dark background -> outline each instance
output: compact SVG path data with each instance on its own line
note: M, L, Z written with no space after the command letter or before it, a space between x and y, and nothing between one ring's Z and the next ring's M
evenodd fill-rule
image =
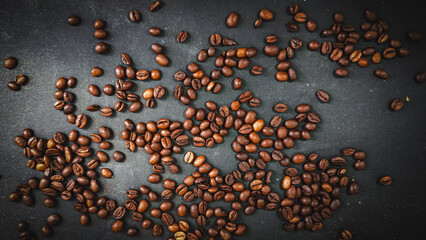
M138 82L136 92L140 95L144 89L161 84L171 93L175 84L173 74L195 60L199 49L210 47L207 38L213 31L238 41L237 47L263 47L263 38L272 32L279 36L278 46L286 47L289 39L295 35L305 43L313 39L322 40L317 33L332 24L332 13L339 10L345 14L346 22L359 26L363 19L363 9L374 8L379 17L389 20L391 37L400 38L410 51L410 57L381 62L380 67L388 70L391 76L389 80L379 80L372 75L375 65L362 69L354 65L349 67L350 76L339 80L331 75L337 65L328 61L328 57L305 49L299 50L292 64L298 71L298 81L281 83L274 80L275 59L259 54L252 62L264 66L266 73L257 77L250 76L247 71L238 71L233 75L243 79L244 85L240 91L231 90L231 78L220 78L225 87L218 96L202 91L195 103L198 108L210 99L220 104L228 104L243 91L250 90L263 101L256 111L266 122L273 116L272 105L280 101L285 102L292 110L281 115L287 118L294 116L294 107L301 103L310 103L323 120L310 141L297 143L295 148L284 153L290 156L296 152L310 153L315 152L326 158L338 155L342 148L350 146L367 152L367 168L360 172L354 171L349 160L348 173L360 183L361 190L355 197L342 194L343 206L328 220L323 221L324 228L315 234L308 231L285 233L280 222L272 212L258 211L252 216L244 216L237 221L248 224L248 231L241 239L259 239L266 236L271 239L334 239L342 229L346 228L352 231L355 239L405 239L423 235L426 219L424 202L426 177L424 170L426 166L425 85L416 84L413 79L414 74L425 69L426 43L410 43L405 36L407 29L415 29L426 35L425 10L414 1L334 1L322 0L296 1L307 15L319 23L319 30L309 34L301 24L300 33L288 34L284 25L292 18L286 11L288 1L165 1L164 7L154 14L148 11L149 1L10 1L0 0L0 60L12 55L20 60L16 70L1 69L0 108L0 239L17 239L16 223L21 220L29 221L31 230L41 239L40 229L46 217L53 213L60 213L65 220L54 228L56 239L125 239L124 233L114 234L109 230L113 219L101 220L92 215L90 226L84 227L79 224L79 214L72 209L73 201L66 202L58 199L59 205L51 210L43 206L43 196L39 190L34 193L36 205L28 208L21 203L10 203L6 198L18 183L26 183L31 176L41 177L41 173L28 169L19 147L14 144L13 138L25 128L33 128L38 137L51 138L56 131L68 132L76 127L67 123L65 115L53 109L56 78L76 76L79 85L71 91L77 94L77 112L86 113L93 120L90 128L79 132L88 135L104 124L115 130L114 149L126 152L127 160L122 163L111 161L102 165L112 169L115 175L113 179L100 179L104 194L123 203L125 190L146 184L147 175L152 171L144 151L128 153L119 135L124 119L129 118L137 122L168 118L182 121L184 106L173 99L171 95L160 101L155 109L144 108L142 112L135 114L128 112L116 114L113 118L102 117L99 112L91 113L84 110L90 103L113 107L117 99L103 95L95 98L87 92L88 85L94 83L101 87L116 80L113 70L120 62L120 54L125 51L132 57L136 69L160 69L163 75L161 81ZM237 165L230 144L235 135L234 131L222 144L211 149L183 148L207 156L209 162L226 173ZM108 42L113 47L108 55L95 54L93 48L97 41L93 36L93 23L98 17L107 21ZM164 45L171 64L169 68L158 67L149 48L154 41ZM258 11L265 7L272 9L276 15L274 21L264 23L260 30L252 27ZM18 73L26 74L30 80L19 92L11 92L6 85ZM229 29L224 26L225 17L233 10L241 13L238 28ZM406 98L411 100L400 112L392 112L387 108L393 98ZM320 104L315 98L315 92L320 89L327 91L333 99L329 104ZM175 155L184 173L170 177L178 181L195 169L182 163L182 155ZM279 186L283 168L276 163L272 163L267 167L275 171L273 178L275 187ZM82 18L82 24L76 28L67 24L67 17L74 13ZM383 187L376 184L382 175L390 175L395 179L391 186ZM184 44L177 43L175 37L180 30L187 30L191 36ZM131 9L140 10L142 22L133 23L127 18ZM161 27L165 33L161 38L150 36L147 30L153 26ZM101 78L91 78L90 71L95 65L105 69ZM212 71L214 59L210 59L201 67L206 71ZM151 231L143 230L139 235L146 239L152 238ZM159 184L154 189L161 191Z

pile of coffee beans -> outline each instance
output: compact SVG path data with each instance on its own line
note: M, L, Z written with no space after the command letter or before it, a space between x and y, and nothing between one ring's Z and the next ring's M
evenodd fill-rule
M120 135L128 151L135 152L142 148L149 154L147 163L152 166L152 172L140 187L127 190L122 204L101 194L102 188L98 177L109 179L114 177L114 171L101 165L110 161L111 157L105 151L113 148L111 140L114 136L113 128L102 126L88 137L74 129L68 133L56 132L51 139L38 138L31 129L26 129L13 140L21 148L28 167L43 173L42 178L32 177L24 184L18 184L8 199L13 202L21 202L28 206L34 206L33 190L40 189L45 196L44 205L49 208L56 207L58 197L66 201L75 201L74 208L79 214L82 227L90 224L91 214L103 219L114 218L111 228L112 232L124 232L128 236L137 236L141 230L147 229L156 237L168 235L169 239L196 240L207 236L211 239L219 238L226 240L245 234L247 226L241 222L241 215L249 216L261 210L274 212L283 223L283 228L286 232L304 230L317 231L323 228L323 222L342 206L341 191L351 195L357 194L361 186L348 175L348 158L353 158L353 169L362 171L366 166L366 152L352 148L344 148L338 156L324 157L314 152L307 154L299 152L287 156L286 150L294 148L299 140L310 140L321 119L308 103L302 103L294 107L296 115L284 118L281 114L287 112L290 107L281 101L270 107L276 114L269 121L260 117L255 110L262 102L249 90L236 94L236 100L222 106L211 100L204 103L205 108L190 106L186 107L183 121L162 118L154 121L136 123L129 118L123 121L124 128ZM309 50L319 51L341 66L333 72L337 77L347 77L349 73L346 67L355 62L361 67L380 63L382 58L389 59L410 54L400 40L388 36L388 22L377 17L373 10L367 9L364 14L366 21L360 25L362 32L357 31L355 25L346 23L343 13L337 12L333 14L334 24L320 33L322 37L336 37L333 41L318 42L313 40L306 45ZM251 59L257 56L258 49L254 47L229 48L220 52L219 47L237 45L236 41L214 33L209 36L210 48L198 51L197 62L188 63L185 70L178 70L173 77L178 82L173 91L174 98L185 105L191 105L203 87L214 94L219 94L223 86L218 80L222 77L229 78L234 76L234 69L248 69L252 77L260 75L265 71L261 65L251 65ZM105 94L109 96L115 95L118 100L114 108L92 104L85 109L91 112L99 111L104 117L113 117L115 112L122 112L130 101L129 111L136 114L143 109L142 99L146 100L145 107L154 108L157 100L166 97L167 89L161 85L146 89L139 95L134 92L136 81L161 80L161 70L135 70L131 56L123 52L120 57L122 63L115 68L116 84L105 84L102 90L95 84L88 85L88 92L95 97ZM275 79L280 82L297 81L297 74L290 61L303 44L299 38L290 38L287 47L277 47L278 36L270 33L264 40L263 54L277 60ZM81 129L85 128L90 118L84 114L76 115L75 94L66 89L76 87L77 79L61 77L56 80L56 87L54 109L63 111L70 123ZM210 148L222 143L230 135L235 136L230 148L234 151L235 169L221 169L205 156L182 149L188 145ZM287 9L294 19L286 24L288 32L299 32L299 23L304 23L308 32L315 32L318 28L317 22L307 17L297 4L292 3ZM183 153L184 164L192 165L195 169L180 182L165 177L166 170L174 175L183 172L174 155ZM150 46L158 66L167 67L171 64L163 45L154 43ZM40 230L45 237L53 236L53 226L60 224L62 217L52 213ZM253 25L257 28L274 19L276 14L265 8L260 11ZM106 21L99 19L94 22L94 38L101 40L107 39ZM224 23L229 28L237 28L241 15L231 11ZM21 240L33 238L26 222L18 222L18 229ZM216 68L209 73L205 72L200 65L210 57L215 58L214 64ZM20 73L8 87L17 91L27 78ZM320 103L329 103L330 95L323 89L314 93ZM116 163L126 162L126 154L115 150L111 156ZM390 104L391 111L400 111L404 105L403 100L396 98ZM95 52L101 54L108 53L109 43L97 42ZM140 11L132 10L129 14L130 22L141 22L142 18ZM234 77L231 85L234 90L240 90L244 84L242 78ZM356 44L363 39L367 42L376 41L376 45L356 50ZM17 59L10 57L4 61L4 66L10 70L17 66ZM163 37L163 29L151 27L147 30L153 37ZM380 79L390 78L386 70L377 68L373 74ZM176 40L180 43L186 42L189 36L185 29L177 34ZM407 35L414 42L421 41L422 35L411 29ZM96 66L91 69L91 75L96 78L104 74L103 68ZM385 175L377 181L384 186L392 185L392 177ZM81 19L74 15L67 18L71 27L80 25ZM162 1L154 1L148 9L153 13L162 7ZM424 71L416 74L414 78L417 83L424 83L426 76ZM345 229L340 234L339 239L352 239L352 233ZM140 224L140 228L126 225L126 215L134 222ZM163 190L158 192L149 187L156 184L162 185ZM184 202L176 207L174 199L180 197ZM283 170L269 167L270 164L283 166ZM382 50L376 47L386 43L390 45ZM187 221L193 217L195 225ZM281 186L273 189L274 182Z
M301 11L301 10L298 4L294 3L293 3L288 6L288 11L292 16L293 14L293 21L287 22L286 27L288 32L298 32L299 28L298 24L301 23L305 23L306 30L310 32L315 32L318 28L318 24L313 20L308 18L307 14Z
M370 64L370 60L374 64L379 64L384 59L394 59L398 54L401 58L409 55L409 50L402 45L402 41L396 38L392 38L388 35L389 25L386 20L378 18L373 9L365 9L364 16L366 21L362 23L360 27L362 32L357 31L356 25L345 23L345 18L343 13L337 12L333 14L333 19L335 23L329 28L322 30L320 34L323 38L335 37L335 41L326 41L321 44L315 40L308 43L308 49L312 51L320 50L321 54L328 55L330 60L337 63L340 67L334 71L334 76L342 78L346 77L350 74L346 68L352 63L356 63L359 67L364 68ZM381 79L388 79L389 75L386 70L378 68L374 71L374 75ZM357 44L362 40L368 43L374 42L376 43L362 49L357 49ZM389 46L385 49L383 45L388 42Z

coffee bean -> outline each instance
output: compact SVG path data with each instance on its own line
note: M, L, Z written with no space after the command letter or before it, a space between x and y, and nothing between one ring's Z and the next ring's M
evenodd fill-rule
M359 189L359 184L356 182L351 182L347 187L348 191L350 195L354 195L354 194L358 193Z
M163 3L162 2L158 0L159 1L155 1L149 6L149 10L152 12L154 12L160 9L161 8Z
M320 46L319 43L320 42L314 41L310 41L307 46L308 49L312 51L314 51L318 50Z
M331 42L325 41L327 42L324 42L321 46L321 54L325 55L331 53L332 49L332 45Z
M293 22L289 22L286 24L286 28L288 32L298 32L299 30L299 28L297 24Z
M47 225L43 225L41 229L41 231L44 237L51 237L53 235L53 231L51 227Z
M101 110L101 114L106 117L108 117L112 116L112 115L114 111L112 108L108 107L103 107Z
M422 35L418 32L414 30L409 30L407 33L407 35L409 39L410 40L414 42L420 42L422 39Z
M237 23L238 25L239 18L239 14L236 12L231 12L226 19L226 25L228 28L232 28L236 27Z
M222 41L222 36L221 38L220 34L216 33L212 33L214 34L211 34L210 39L210 43L214 46L216 46L220 45Z
M68 24L72 26L77 26L79 25L81 20L79 19L81 18L75 15L71 15L73 16L69 16L68 19Z
M389 75L386 70L382 69L375 69L374 71L374 75L379 78L382 79L388 79L389 77Z
M85 127L88 121L88 117L84 114L79 114L76 119L75 122L75 126L81 129Z
M258 19L257 18L255 22L254 20L254 24L253 24L255 28L260 28L261 25L262 27L262 22L263 22L261 18Z
M132 22L138 22L140 19L140 13L136 10L132 10L131 12L130 10L129 17Z
M395 57L396 55L396 50L393 48L388 48L384 50L382 54L383 57L387 59L391 59Z
M177 36L177 41L181 43L185 42L187 39L188 35L187 31L186 31L182 30L184 31L179 32Z
M286 104L282 103L276 103L278 104L274 105L274 111L279 112L277 113L282 113L287 111L288 110L288 106Z
M94 28L97 29L104 29L106 24L105 21L104 21L100 19L99 19L95 21L94 24Z
M261 75L263 72L263 67L259 65L256 65L252 67L251 70L250 70L253 75Z
M102 29L97 29L94 33L94 37L101 40L106 39L108 35L106 31Z
M14 77L14 82L18 85L23 85L26 81L26 76L22 74L19 74Z
M107 52L109 47L108 44L107 44L103 42L100 42L96 44L95 47L95 52L99 54L103 54Z
M15 81L11 81L9 82L8 83L8 88L13 91L19 91L21 89L20 85L18 85Z
M234 40L226 38L223 38L222 41L222 45L225 46L232 46L237 44L238 43Z
M160 36L162 34L162 30L160 28L156 27L152 27L149 29L149 33L153 36Z
M314 20L310 19L311 20L308 20L305 24L307 31L312 32L314 32L318 29L318 25Z
M425 82L426 78L426 71L421 71L423 72L418 72L415 76L414 78L417 83L421 83Z
M101 91L100 91L99 87L93 84L91 84L88 89L91 95L92 94L94 96L100 96Z
M392 111L397 111L401 110L404 105L404 102L402 100L397 98L398 99L395 99L391 102L390 107Z
M53 215L48 216L46 220L46 223L51 226L56 225L58 225L61 221L62 219L60 215L56 214L51 214Z
M3 63L4 67L8 69L13 69L17 66L18 62L16 58L12 57L9 57L5 59Z
M341 78L347 77L349 74L348 70L344 68L339 68L334 71L334 75Z
M306 14L302 12L298 12L298 13L294 15L294 20L297 22L302 23L306 21L307 20L307 16Z
M326 92L322 90L318 90L316 93L316 96L318 100L322 103L326 103L329 102L330 98L328 94L327 92L326 94Z
M113 176L113 174L111 170L107 168L102 168L101 171L101 175L106 178L112 178Z
M168 66L170 61L169 60L164 54L158 54L155 58L156 62L160 65L164 67L167 67Z
M259 12L259 16L262 20L266 21L270 21L273 20L274 16L274 14L271 10L267 9L263 9Z
M385 177L381 177L379 181L381 185L386 186L390 185L391 183L392 185L392 177L388 176L383 176Z

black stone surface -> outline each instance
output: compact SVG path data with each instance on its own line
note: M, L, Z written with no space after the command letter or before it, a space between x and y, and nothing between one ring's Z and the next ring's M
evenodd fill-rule
M6 199L18 183L26 183L30 176L42 177L40 173L27 168L20 148L13 143L13 138L25 128L33 128L37 136L51 138L56 131L68 132L76 127L67 123L65 115L53 109L55 80L61 76L78 78L78 86L72 90L77 96L77 112L84 112L92 118L91 127L79 132L88 135L104 124L115 130L114 149L126 152L128 158L122 163L111 161L102 165L114 170L114 179L100 179L104 194L123 203L126 190L144 184L151 170L147 163L147 155L142 151L128 154L119 135L124 119L129 118L137 122L168 118L182 121L184 106L173 99L170 94L153 109L144 108L140 113L120 113L111 118L102 117L99 112L90 113L84 110L90 103L113 107L117 99L103 95L95 98L86 91L90 83L100 86L115 82L114 69L120 62L120 53L125 52L131 56L137 69L159 69L163 72L161 81L136 82L139 96L144 89L161 84L171 93L175 84L172 75L195 59L200 49L209 47L208 37L213 31L236 40L239 47L255 46L262 49L264 37L273 32L279 36L278 46L286 48L288 39L295 37L302 39L304 44L313 39L323 42L318 33L308 33L302 24L299 33L286 33L285 24L292 18L286 11L288 1L165 1L164 7L154 14L148 11L149 1L41 1L0 1L0 60L12 55L20 61L15 70L1 69L0 108L0 239L17 239L16 225L21 219L29 222L31 230L42 240L41 228L47 216L57 212L65 218L60 225L54 227L54 239L126 239L124 233L114 234L109 230L113 219L103 220L91 215L91 224L85 228L79 224L79 214L72 209L73 201L66 202L59 199L57 208L47 209L43 204L44 197L39 190L34 193L36 204L32 207L26 207L21 203L11 203ZM372 75L375 65L362 69L354 65L349 67L350 76L339 80L331 75L337 65L318 53L300 49L292 63L298 71L298 81L281 83L274 80L275 60L260 54L251 62L265 67L265 73L257 77L250 76L247 71L237 71L234 75L243 79L244 85L240 91L231 90L231 78L221 78L224 88L220 95L202 91L194 105L200 107L209 99L226 105L245 90L250 90L263 101L257 111L267 122L274 114L271 107L280 100L289 105L292 110L280 115L286 118L293 116L295 107L300 103L309 103L321 117L322 122L310 141L297 143L296 148L284 152L288 155L298 152L309 153L315 152L326 158L338 155L342 148L350 146L367 152L367 168L360 172L354 170L350 159L348 169L349 175L358 181L361 187L359 194L352 196L342 195L343 205L330 219L323 221L324 228L316 233L306 231L287 233L282 230L282 223L273 212L259 211L252 216L242 216L238 223L246 223L249 229L241 239L335 239L343 228L351 230L355 239L407 239L422 236L425 223L425 182L426 129L425 84L415 84L413 74L426 69L426 45L424 40L420 43L411 43L405 36L407 29L415 29L426 35L426 24L424 10L419 1L350 1L296 1L307 15L318 22L320 30L332 24L332 13L339 10L345 14L346 21L357 26L363 21L363 9L374 8L379 16L389 21L391 37L399 38L410 51L409 57L385 61L378 66L389 71L391 79L379 80ZM226 172L237 165L230 144L235 135L234 131L222 144L211 149L183 148L207 156L210 163ZM97 18L105 19L109 36L106 42L113 47L107 55L95 54L93 48L98 41L93 36L93 23ZM155 42L164 45L172 64L168 68L158 67L148 46ZM258 11L264 7L272 9L277 14L273 21L264 23L260 30L252 27ZM11 92L6 85L18 73L26 74L30 81L18 92ZM240 21L237 28L227 29L223 21L232 10L240 13ZM390 112L388 107L392 98L411 99L400 112ZM179 181L195 169L182 163L182 155L176 155L183 172L177 176L163 175ZM278 191L283 168L276 163L270 163L268 169L274 169L273 183ZM315 98L315 92L320 89L327 91L333 99L329 104L320 104ZM390 175L395 179L391 186L383 187L376 184L382 175ZM142 22L133 23L127 18L131 9L140 10ZM179 30L187 30L191 36L183 45L175 40ZM67 24L67 17L74 14L82 18L81 26L73 27ZM147 29L155 25L165 30L162 37L149 36ZM89 71L95 66L103 68L105 72L101 78L92 78ZM209 59L202 67L206 72L213 69L213 59ZM138 237L153 239L150 231L142 230ZM140 226L129 221L127 226ZM162 239L170 237L166 231ZM162 186L153 186L158 192ZM364 43L359 48L369 45Z

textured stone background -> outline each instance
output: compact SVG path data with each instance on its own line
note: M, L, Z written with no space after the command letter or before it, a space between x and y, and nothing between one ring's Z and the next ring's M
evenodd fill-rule
M121 113L112 118L104 118L98 113L89 113L84 110L90 103L113 107L116 97L92 97L86 89L92 83L101 86L115 82L113 70L120 62L120 52L126 52L131 56L137 69L160 68L164 77L158 82L150 81L136 83L139 96L144 89L161 84L171 93L175 84L172 75L195 59L199 49L209 47L207 39L212 32L218 32L237 41L240 47L262 47L264 37L273 32L279 36L278 46L287 46L287 40L296 35L305 43L313 39L322 40L317 33L308 33L301 24L301 31L296 34L288 34L284 26L291 18L286 11L288 1L167 1L160 11L151 14L147 9L151 1L53 1L0 1L0 60L12 55L19 59L18 67L11 71L1 67L0 110L0 239L12 239L17 237L16 224L19 220L29 221L32 230L41 238L40 227L50 213L59 213L66 219L54 229L56 239L125 239L125 234L114 234L109 230L112 219L100 220L93 216L90 228L79 225L79 214L72 209L73 201L67 202L60 200L56 208L48 209L43 206L41 191L35 192L36 206L28 208L21 203L11 203L6 198L17 184L26 182L30 176L41 176L38 172L28 169L20 148L13 143L13 138L26 127L33 128L37 136L49 138L57 131L68 132L73 129L61 112L53 109L56 78L75 76L78 80L77 88L70 90L77 94L77 112L86 112L92 119L91 128L79 132L90 136L99 126L105 125L115 129L114 148L127 153L127 161L120 163L112 161L103 165L110 168L116 173L114 179L100 179L105 194L123 203L125 190L145 184L151 167L147 165L147 156L143 151L128 154L119 136L125 118L141 121L157 120L164 117L182 121L184 106L174 100L170 94L153 109L145 109L140 113ZM341 148L350 146L367 151L367 169L358 173L349 166L349 174L361 184L360 194L353 196L342 195L344 205L328 220L324 221L324 228L316 233L307 232L285 233L274 213L259 211L250 217L243 216L238 222L246 222L249 228L241 239L260 239L267 235L269 239L334 239L342 228L349 228L357 239L405 239L422 234L425 222L424 187L425 182L426 128L425 85L416 84L413 79L414 73L425 69L426 41L414 45L405 38L406 29L414 28L426 35L426 23L423 10L416 1L347 1L296 1L309 16L318 22L320 30L332 24L332 13L339 10L345 14L347 22L359 25L363 19L363 10L368 7L375 9L378 15L390 22L390 35L401 39L411 52L410 57L384 62L379 66L389 71L391 78L385 81L375 78L372 73L375 65L362 69L356 66L349 67L350 75L347 79L333 78L332 71L338 66L328 61L327 57L303 48L292 62L299 75L297 82L279 83L273 79L275 60L260 54L252 61L265 67L265 73L258 77L250 76L247 71L236 71L236 75L244 80L244 86L239 92L231 89L231 78L220 80L225 86L220 96L202 92L194 106L203 106L204 102L211 99L220 104L227 104L245 90L252 90L262 101L261 107L256 110L267 121L273 116L272 106L279 101L285 102L293 109L283 114L284 118L294 116L293 108L300 103L310 103L323 120L310 142L300 142L286 154L315 152L327 158L338 154ZM226 172L237 164L230 146L235 132L221 145L211 149L184 148L207 156L210 162ZM94 53L93 48L97 41L93 36L93 22L99 18L106 20L109 37L106 41L112 46L110 53L103 56ZM171 61L170 68L158 67L148 46L155 42L163 44ZM275 21L264 23L260 30L252 27L258 11L265 7L272 9L276 14ZM20 92L12 92L5 86L18 72L27 75L30 79ZM237 28L227 30L224 21L230 11L239 11L241 18ZM393 98L411 98L401 112L390 112L387 107ZM319 104L313 93L322 88L331 95L332 101L327 104ZM382 187L377 184L378 177L389 174L395 178L391 187ZM272 162L267 169L274 169L274 184L278 187L283 168ZM73 13L82 17L82 24L77 27L70 27L65 20ZM184 174L171 177L180 180L195 169L183 164L181 155L176 155ZM133 9L140 10L142 17L140 24L128 21L128 12ZM175 36L181 30L187 30L190 35L189 41L183 44L176 43ZM164 29L164 37L158 38L149 35L147 29L153 25ZM90 69L96 65L106 70L101 78L91 78ZM201 66L206 72L213 69L213 58ZM152 238L151 233L145 230L138 236L148 239Z

